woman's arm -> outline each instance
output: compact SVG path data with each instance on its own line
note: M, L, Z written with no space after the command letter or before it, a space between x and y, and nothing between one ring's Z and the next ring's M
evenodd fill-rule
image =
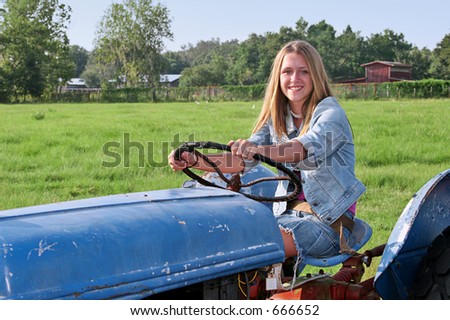
M175 152L173 150L169 156L169 164L174 171L181 170L186 168L190 168L201 169L199 170L214 172L214 168L206 162L200 157L193 153L189 152L183 152L180 156L181 160L175 160L174 156ZM232 173L239 172L243 171L244 167L244 161L240 157L232 155L231 153L217 153L219 154L206 155L211 161L215 163L220 170L224 173Z
M307 153L302 144L297 140L291 140L284 143L274 145L260 146L256 147L255 152L265 156L277 162L290 162L292 163L299 162L305 158Z
M302 160L306 157L306 151L301 143L297 140L291 140L282 144L272 145L265 145L257 146L250 144L241 142L240 146L234 149L232 148L232 154L236 155L236 156L246 160L251 160L255 154L260 154L273 160L277 162L298 162Z

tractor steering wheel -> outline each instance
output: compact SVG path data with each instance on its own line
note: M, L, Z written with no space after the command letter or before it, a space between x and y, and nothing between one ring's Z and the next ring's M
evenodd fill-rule
M242 184L238 174L232 176L231 180L224 175L214 162L213 162L205 155L195 149L213 149L230 152L231 150L230 146L218 143L206 141L207 142L189 142L182 144L179 148L175 150L175 159L179 160L182 153L186 151L193 153L200 157L214 169L222 180L227 184L227 188L218 185L204 179L193 172L188 167L182 170L185 174L203 185L225 189L229 189L239 192L249 198L260 201L271 202L289 201L295 199L300 193L302 189L300 180L297 175L282 164L260 154L255 154L253 157L254 159L265 163L276 168L287 175L285 176L280 175L273 177L268 177L256 179L245 184ZM239 191L243 187L248 187L255 184L267 181L275 181L278 180L289 180L295 186L293 191L283 196L271 197L253 195Z

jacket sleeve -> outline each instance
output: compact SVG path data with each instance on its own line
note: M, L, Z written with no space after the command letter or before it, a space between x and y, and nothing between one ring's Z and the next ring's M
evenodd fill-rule
M266 122L261 129L251 135L247 140L252 143L258 146L271 144L270 126L268 122ZM250 169L259 164L259 161L253 160L244 160L244 163L245 167L243 171L243 175L244 174L250 170Z
M340 108L327 108L318 106L311 120L310 128L308 132L296 139L301 143L307 152L306 158L294 166L302 170L313 170L334 160L338 161L342 161L342 157L339 156L338 151L347 143L353 143L348 121L344 111Z
M272 144L272 141L270 133L270 125L267 121L261 129L251 135L247 140L252 143L259 146L262 145L267 145Z

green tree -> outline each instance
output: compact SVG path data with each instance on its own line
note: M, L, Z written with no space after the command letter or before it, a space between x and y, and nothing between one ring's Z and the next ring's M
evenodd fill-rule
M364 63L362 53L364 45L364 39L361 37L359 32L354 32L350 26L347 26L343 33L336 37L336 46L334 63L335 63L333 78L333 80L345 80L364 76L364 70L360 65Z
M150 87L154 88L159 85L160 75L164 69L164 60L161 53L164 47L164 38L172 39L173 35L170 30L169 10L162 4L153 5L153 0L124 0L123 3L113 3L102 19L96 32L96 45L98 62L103 65L114 65L118 71L116 78L123 77L126 81L125 85L132 87L144 83Z
M406 42L402 33L398 34L388 28L382 33L373 34L367 41L367 45L365 49L365 56L366 62L377 61L387 61L404 62L408 60L410 50L412 49L412 44Z
M183 54L177 53L179 59L183 59L184 62L190 66L183 68L182 77L179 84L183 86L191 85L196 86L219 85L229 84L230 78L232 82L233 76L230 76L229 67L235 64L236 51L239 47L238 40L232 40L221 43L219 39L213 39L209 41L199 41L196 46L189 45L188 49Z
M302 16L296 23L296 33L298 40L306 40L307 38L307 31L309 24Z
M67 79L70 75L72 68L68 53L69 43L66 33L67 25L70 19L71 8L56 0L4 0L2 4L2 18L0 26L2 49L0 53L1 68L8 91L7 95L12 96L17 100L20 95L24 99L29 95L35 98L39 98L46 92L50 94L60 83L60 79Z
M209 63L197 65L190 68L186 68L182 73L182 76L180 80L180 86L201 86L218 85L222 85L226 84L226 76L228 67L228 63L226 61L226 57L222 54L214 53L211 54L211 60Z
M87 64L89 57L89 52L85 49L77 45L72 45L69 50L70 54L70 56L75 66L74 71L73 77L77 77L76 78L80 77L84 70Z
M431 68L431 72L434 77L447 80L450 79L450 34L446 34L440 43L439 42L433 52L435 60Z
M261 51L263 44L264 38L255 34L251 34L248 39L241 43L236 49L232 59L233 65L229 67L227 78L229 79L228 83L236 85L245 85L252 84L258 81L257 79L258 75L258 71L262 58Z
M220 47L221 47L221 43L219 38L215 38L208 40L202 40L198 41L196 45L190 43L182 46L182 52L183 60L191 67L209 63L211 60L211 56L214 52L218 52Z
M331 79L332 78L339 76L339 71L336 69L339 65L338 58L336 55L337 46L336 48L336 31L333 26L329 25L324 19L318 23L310 26L307 30L307 41L311 43L317 50L320 54L322 58L325 67Z
M254 84L259 83L266 83L272 68L272 64L275 57L277 53L285 43L287 39L282 40L278 33L272 32L266 32L262 40L261 46L259 50L260 54L260 59L258 68L255 72L255 80Z
M417 47L413 47L410 51L410 55L406 62L412 65L413 69L412 71L414 80L419 80L423 79L430 78L431 74L430 73L430 68L433 61L433 57L432 53L428 48L424 48L420 51Z
M182 52L174 52L170 51L172 52L167 52L163 54L164 59L166 60L165 65L166 66L163 73L168 74L181 74L181 73L185 68L190 67L190 65L185 56Z
M95 49L89 53L88 60L84 69L80 76L80 77L85 79L89 87L101 87L102 83L107 83L109 80L114 79L114 75L116 74L116 69L113 64L103 65L98 63L98 59L96 58L97 50Z
M3 58L3 57L0 53L0 103L8 102L9 99L7 85L5 81L5 77L3 69L3 63L4 65ZM0 52L3 52L4 48L4 40L2 31L0 31ZM6 12L1 6L0 8L0 25L3 25L3 16Z
M3 70L1 66L2 64L1 57L0 60L0 103L4 103L9 102L8 90Z
M182 76L180 80L180 86L185 87L189 87L204 86L216 84L216 76L213 71L207 63L202 65L198 65L190 68L185 69L181 74Z

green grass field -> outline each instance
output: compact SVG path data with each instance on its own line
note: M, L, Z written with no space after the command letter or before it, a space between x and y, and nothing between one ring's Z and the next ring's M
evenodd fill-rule
M0 210L39 204L120 193L179 187L186 178L183 173L174 173L167 166L166 156L179 141L196 140L208 140L226 143L231 139L247 137L260 110L261 101L253 102L131 104L96 104L0 105L2 128L0 135ZM357 156L357 175L367 187L367 191L358 204L358 215L370 223L375 231L367 247L372 247L386 242L392 228L403 209L416 191L433 176L450 167L449 129L450 119L450 100L367 101L342 101L353 127Z

